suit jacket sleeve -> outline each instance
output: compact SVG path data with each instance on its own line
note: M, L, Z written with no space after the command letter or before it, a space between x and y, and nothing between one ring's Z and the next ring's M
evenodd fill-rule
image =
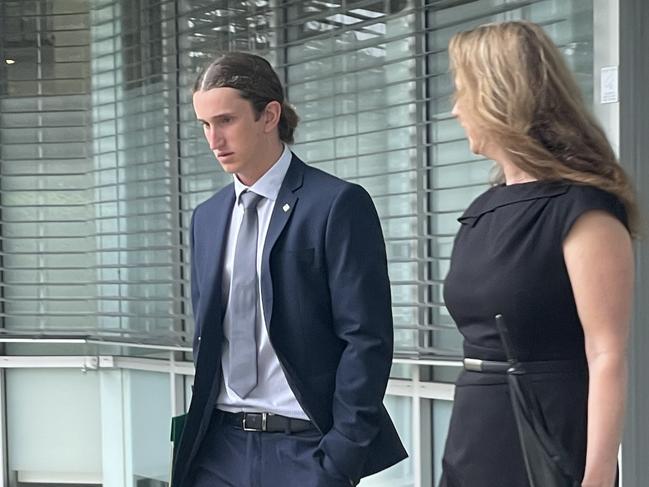
M195 241L194 232L196 209L192 215L189 238L190 238L191 262L191 297L195 327L193 341L193 354L194 366L197 362L201 334L198 312L198 307L200 292L199 288L197 267L198 263L198 258L195 252L194 241Z
M390 290L385 245L378 216L369 194L358 185L345 185L344 189L335 197L326 226L325 249L328 278L331 297L334 332L345 344L337 370L332 410L333 414L333 428L322 437L320 447L324 453L323 463L332 462L337 470L355 480L359 479L369 446L379 430L379 420L393 355L393 327Z

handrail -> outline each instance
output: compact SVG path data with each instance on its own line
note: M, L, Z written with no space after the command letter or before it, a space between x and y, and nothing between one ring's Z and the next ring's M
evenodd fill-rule
M160 333L156 334L125 330L85 330L81 332L68 330L14 330L0 329L0 343L58 344L82 344L101 346L115 346L164 351L192 353L192 347L188 344L187 333L181 332ZM394 353L393 364L428 366L462 367L461 357L453 355L433 356L429 355L421 356L410 353L400 353L398 351Z

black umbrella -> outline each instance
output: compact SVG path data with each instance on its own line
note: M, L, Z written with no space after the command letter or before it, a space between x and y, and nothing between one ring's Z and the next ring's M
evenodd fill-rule
M507 376L511 400L530 487L580 487L580 482L575 479L568 461L569 455L556 440L551 437L545 424L538 400L530 383L530 379L525 370L525 366L517 358L504 319L501 315L496 315L495 320L508 360L511 365L507 372Z

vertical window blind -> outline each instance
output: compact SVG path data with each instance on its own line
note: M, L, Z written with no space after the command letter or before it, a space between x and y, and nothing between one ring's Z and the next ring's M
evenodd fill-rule
M175 3L171 1L136 0L96 1L91 2L92 95L94 203L96 232L97 283L99 327L103 330L123 330L148 340L172 341L182 336L183 298L179 272L178 179L175 152L175 68Z
M443 305L442 289L459 214L487 184L490 163L470 153L461 128L450 114L452 83L448 72L447 43L452 33L487 21L527 18L542 24L564 51L588 97L592 92L592 3L588 1L529 0L429 1L418 0L258 1L103 0L58 2L2 0L2 56L24 56L13 65L4 65L0 85L1 101L2 308L4 328L83 329L179 344L192 330L189 284L188 229L192 208L230 180L210 153L191 107L191 88L200 68L219 52L236 49L255 52L268 58L278 71L301 118L294 151L308 163L364 186L371 193L380 215L386 239L393 294L397 353L409 356L459 356L460 339Z
M1 293L2 325L7 330L53 330L86 329L95 327L93 218L91 204L90 96L89 69L90 49L86 2L4 1L0 2L0 61L2 68L0 83L0 199L2 222L0 238L2 271Z

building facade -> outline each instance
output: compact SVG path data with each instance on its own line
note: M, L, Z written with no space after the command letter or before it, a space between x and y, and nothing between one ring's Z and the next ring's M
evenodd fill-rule
M392 287L396 353L386 402L411 457L360 484L364 487L424 487L437 482L453 394L453 382L460 369L461 340L442 301L442 288L458 217L470 201L487 187L491 163L471 153L460 126L450 114L452 82L448 72L447 42L453 33L485 22L525 18L541 24L560 47L625 166L637 183L642 211L649 216L649 172L641 158L649 152L648 68L642 58L649 42L640 32L649 22L649 9L639 0L0 0L0 406L0 486L53 485L123 487L154 487L167 485L170 467L169 419L188 408L193 374L190 343L193 330L189 289L188 227L193 207L229 181L209 152L191 105L191 87L201 67L219 51L242 50L263 54L276 67L301 118L293 150L308 163L366 187L374 199L385 233ZM649 446L649 379L646 287L649 282L649 250L645 240L637 243L638 273L636 321L632 343L628 433L620 455L624 487L649 484L649 470L641 455Z

